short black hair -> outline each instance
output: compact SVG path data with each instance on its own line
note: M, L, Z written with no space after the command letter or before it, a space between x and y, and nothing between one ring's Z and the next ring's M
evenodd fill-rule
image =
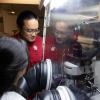
M17 40L13 38L9 37L1 36L0 39L0 81L1 79L0 84L0 95L1 95L5 92L9 91L11 88L16 77L18 72L22 69L23 69L28 66L29 62L28 61L29 57L27 49L27 47L26 43L22 40Z
M21 12L17 18L17 22L16 22L18 26L22 29L22 28L24 24L24 20L27 20L25 19L29 20L34 18L34 19L38 20L38 24L39 22L39 18L36 14L31 11L24 11L22 12Z

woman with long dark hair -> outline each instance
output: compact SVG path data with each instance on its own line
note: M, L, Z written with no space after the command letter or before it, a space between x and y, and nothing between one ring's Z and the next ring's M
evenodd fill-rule
M28 60L29 62L29 57L27 48L26 43L22 40L16 40L16 39L3 36L1 37L0 38L0 100L25 100L25 98L21 96L21 95L14 91L13 90L14 87L17 86L17 82L19 79L19 78L23 76L29 63Z

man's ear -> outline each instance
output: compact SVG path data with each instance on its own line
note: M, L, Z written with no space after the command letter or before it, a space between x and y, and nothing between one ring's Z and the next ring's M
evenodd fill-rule
M17 24L17 28L20 33L21 29Z

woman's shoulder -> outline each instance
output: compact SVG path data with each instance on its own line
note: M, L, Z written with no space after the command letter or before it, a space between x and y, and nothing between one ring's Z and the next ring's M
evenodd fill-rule
M8 92L4 93L0 100L26 100L24 97L17 93L13 91Z

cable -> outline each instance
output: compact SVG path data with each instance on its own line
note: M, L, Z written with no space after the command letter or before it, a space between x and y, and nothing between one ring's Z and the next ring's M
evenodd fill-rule
M61 84L63 77L63 69L62 71L62 75L61 79L59 83L59 86ZM62 56L62 64L63 62L63 57L65 50L64 48ZM63 66L63 68L64 68L64 67Z

